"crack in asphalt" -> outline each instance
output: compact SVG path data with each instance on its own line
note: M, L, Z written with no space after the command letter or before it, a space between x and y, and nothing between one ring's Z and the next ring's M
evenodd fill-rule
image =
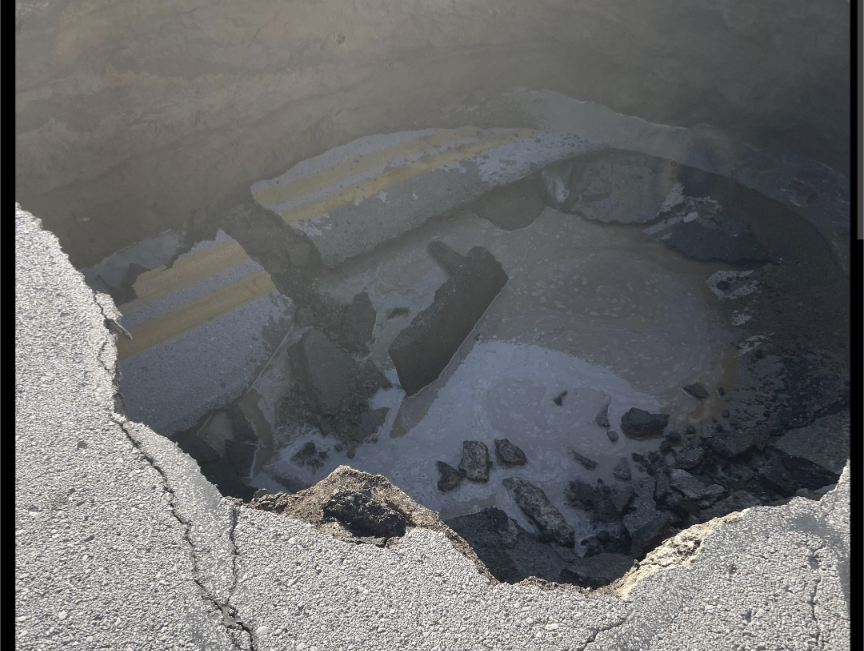
M106 314L94 291L92 297L103 318L107 333L97 354L100 363L105 371L111 375L114 389L114 413L111 419L121 430L132 445L161 477L163 491L168 497L168 505L173 516L183 526L183 538L190 550L192 563L192 577L201 594L222 613L222 622L228 630L233 643L239 649L248 649L256 651L254 636L242 620L236 617L236 608L230 606L230 599L237 582L236 560L237 548L234 538L234 531L237 521L237 506L232 504L232 522L230 537L234 552L232 559L233 581L226 604L222 604L210 593L202 582L195 545L191 537L192 523L181 516L175 505L176 496L166 474L153 457L146 451L142 442L138 440L126 426L124 421L118 420L118 416L125 419L124 410L117 410L117 404L124 405L119 385L119 371L116 363L108 364L104 355L109 342L116 345L115 336L108 323L114 320ZM233 634L241 631L247 634L249 644L246 648Z
M811 551L808 560L809 564L816 570L815 577L815 581L812 593L807 601L811 607L811 616L816 625L816 645L820 648L824 648L821 638L821 632L819 620L815 612L816 598L822 578L821 564L817 555L819 551L823 549L826 545L822 545Z
M627 623L632 613L628 612L621 620L606 627L596 628L597 629L592 628L589 637L583 646L578 648L577 651L584 651L592 644L593 644L598 634L604 632L617 628Z

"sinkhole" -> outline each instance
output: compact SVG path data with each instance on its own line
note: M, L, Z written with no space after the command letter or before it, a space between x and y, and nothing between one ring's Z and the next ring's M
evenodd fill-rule
M663 539L694 524L738 510L803 494L817 497L835 482L848 454L847 280L830 245L804 216L740 182L673 160L618 148L570 133L466 127L372 135L335 148L250 187L251 199L187 231L167 231L120 250L82 272L94 288L112 294L123 317L118 337L119 383L126 414L178 442L223 494L272 510L280 493L305 495L341 465L385 478L463 537L496 579L514 582L530 577L597 588L620 576ZM384 545L404 534L400 506L354 481L351 487L329 481L323 520L343 520L358 540Z
M848 41L841 9L791 15L649 3L624 10L509 6L491 21L471 15L433 39L415 33L419 22L368 12L334 34L315 3L304 9L307 23L242 2L227 23L198 11L131 22L121 39L107 26L94 37L61 8L24 3L19 14L16 199L50 228L93 290L111 295L123 318L109 325L117 341L118 410L178 443L224 496L311 522L345 541L390 546L412 525L439 528L499 580L514 583L530 577L594 589L608 585L675 532L735 511L805 495L816 500L836 482L849 454L849 183L847 172ZM811 40L814 20L830 38Z

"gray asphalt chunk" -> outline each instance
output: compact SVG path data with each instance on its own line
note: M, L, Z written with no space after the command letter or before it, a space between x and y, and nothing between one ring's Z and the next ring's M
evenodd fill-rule
M53 235L40 229L39 221L16 209L16 314L19 326L16 331L16 617L27 617L16 626L16 649L54 648L75 642L83 648L151 648L226 649L232 646L227 632L218 619L218 609L195 582L193 551L184 538L185 529L175 516L163 478L126 435L113 412L113 367L104 364L116 357L112 336L104 325L104 316L82 276L72 269Z
M243 507L221 497L173 442L115 412L116 337L104 325L113 312L107 297L96 297L37 218L16 208L16 360L15 649L290 649L610 649L822 648L849 649L850 538L848 464L836 487L818 501L796 497L784 506L755 508L687 529L654 550L617 584L594 592L524 582L518 585L492 583L440 533L414 527L392 548L344 543L287 516Z

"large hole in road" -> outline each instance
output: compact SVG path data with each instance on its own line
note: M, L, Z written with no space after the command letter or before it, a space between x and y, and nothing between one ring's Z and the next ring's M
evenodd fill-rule
M201 225L191 248L189 234L169 232L129 247L83 272L115 295L131 338L119 338L121 388L128 415L175 439L223 493L273 510L279 502L272 494L304 492L341 465L385 477L460 533L497 579L515 582L530 576L596 588L619 576L663 539L686 527L743 508L821 491L834 482L846 458L848 393L846 278L816 228L784 206L721 176L641 153L599 147L574 156L584 142L503 130L509 144L495 131L474 130L469 134L438 130L371 137L318 156L252 188L253 200ZM411 517L383 492L349 482L309 492L320 524L343 519L358 539L382 544L403 534ZM301 515L307 501L282 500L280 510ZM382 166L395 148L413 153ZM436 167L437 150L454 153Z
M120 391L126 415L177 442L223 495L308 521L343 540L389 546L414 525L440 529L502 582L531 578L595 588L611 583L663 540L686 528L744 508L823 494L836 481L849 455L849 367L848 183L843 164L842 88L849 78L842 38L787 38L817 21L831 35L846 24L831 13L774 18L724 8L721 28L709 29L714 9L667 8L657 1L642 9L583 11L574 31L566 10L513 5L524 27L502 9L492 28L466 17L457 37L419 38L412 23L359 15L333 33L311 4L302 31L292 13L281 32L282 10L237 4L238 15L218 21L198 9L160 23L159 13L130 22L119 4L93 39L72 10L19 2L18 199L52 229L93 290L111 294L122 315L116 334ZM392 39L369 39L361 27L368 18ZM108 24L129 25L119 46ZM500 43L509 28L526 37ZM665 55L654 43L661 23Z

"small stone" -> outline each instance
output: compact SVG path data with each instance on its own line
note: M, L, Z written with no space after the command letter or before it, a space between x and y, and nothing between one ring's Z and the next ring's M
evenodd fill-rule
M465 472L468 480L475 481L487 482L489 478L489 455L487 446L483 443L479 441L463 441L463 454L459 469Z
M442 461L437 461L436 466L440 475L437 485L438 489L444 492L448 492L458 487L464 479L464 475L456 469Z
M608 416L609 402L607 401L595 417L595 423L599 426L608 429L610 426L610 424Z
M567 395L568 391L564 390L554 398L553 397L553 402L558 406L562 406L563 402L563 398Z
M256 629L256 635L259 636L265 636L269 634L270 630L268 626L264 625L265 626L261 626Z
M698 446L682 449L676 454L674 464L675 467L683 469L690 469L695 467L701 462L704 455L703 449Z
M666 454L670 452L673 448L672 444L669 440L665 440L660 443L659 449L662 454Z
M618 432L614 430L608 430L606 433L610 441L614 443L618 440L619 436Z
M620 480L630 480L632 476L629 463L626 457L622 457L613 469L613 476Z
M664 434L664 439L671 444L673 444L681 442L683 437L678 431L672 430Z
M703 401L709 397L709 393L707 389L703 384L699 383L692 383L694 384L687 385L683 387L684 391L693 397Z
M722 412L722 416L725 418L729 418L730 413L728 409L724 409Z
M718 387L717 390L717 392L721 397L725 395L725 389L722 387Z
M502 439L494 440L497 455L500 461L510 465L525 465L527 458L523 451L506 438Z
M590 459L581 454L574 450L572 453L576 460L584 467L589 470L593 469L598 465L597 462Z
M623 432L629 436L636 438L644 438L662 435L665 428L668 423L669 416L666 414L652 414L644 410L637 408L632 408L621 418L621 428Z
M671 471L670 476L670 481L671 487L677 490L687 498L694 501L700 500L710 494L707 488L702 482L685 470L676 468Z
M65 611L60 611L57 616L57 617L60 621L64 620L68 617L68 613Z

